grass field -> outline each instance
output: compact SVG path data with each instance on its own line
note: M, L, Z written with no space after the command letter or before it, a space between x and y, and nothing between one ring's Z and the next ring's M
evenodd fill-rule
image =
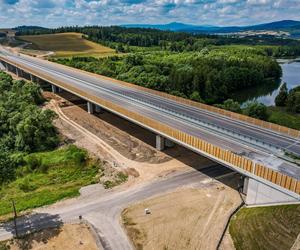
M100 57L113 55L116 52L112 49L82 38L82 34L78 33L61 33L57 34L36 35L32 36L21 36L17 38L27 42L32 43L25 48L33 50L53 51L55 53L54 57L59 57L82 56L91 56Z
M289 250L295 241L300 231L300 205L286 205L282 206L263 207L255 208L242 208L231 221L229 230L237 250L258 250L256 249L265 250Z
M49 204L67 197L73 197L79 195L79 191L80 187L88 185L95 182L95 177L99 172L100 166L95 164L88 159L87 152L72 145L67 147L48 152L29 154L31 155L24 156L22 166L17 169L17 179L14 181L0 187L0 218L4 219L12 212L11 200L13 199L16 204L17 211L21 211ZM21 156L15 156L20 160Z

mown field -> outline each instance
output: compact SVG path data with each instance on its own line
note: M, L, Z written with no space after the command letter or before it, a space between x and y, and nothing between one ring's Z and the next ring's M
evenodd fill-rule
M35 50L52 51L55 53L54 57L59 57L82 56L91 56L100 57L112 55L116 52L112 49L82 38L82 34L78 33L60 33L58 34L35 35L33 36L21 36L17 38L25 42L32 43L25 47L28 49Z
M300 205L285 205L281 206L264 207L252 208L242 208L231 221L229 230L237 250L258 250L256 249L265 250L288 250L291 248L300 232Z
M73 145L66 147L52 151L37 153L32 153L25 156L17 155L14 158L18 158L22 166L17 169L17 178L11 182L0 186L0 218L5 219L4 215L9 215L12 211L12 198L15 202L17 211L22 211L53 203L64 198L78 196L80 187L96 183L96 175L101 172L99 164L96 164L88 159L87 152Z

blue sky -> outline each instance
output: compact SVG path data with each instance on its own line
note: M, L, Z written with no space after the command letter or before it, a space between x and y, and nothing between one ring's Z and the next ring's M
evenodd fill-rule
M111 25L137 23L151 23L156 24L172 22L181 22L193 24L207 24L224 26L233 25L248 25L286 19L300 20L300 0L151 0L60 0L0 0L0 27L12 27L22 25L37 25L47 27L55 27L69 25Z

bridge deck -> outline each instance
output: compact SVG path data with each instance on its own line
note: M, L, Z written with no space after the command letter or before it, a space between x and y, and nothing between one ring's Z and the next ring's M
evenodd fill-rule
M300 176L300 168L295 165L280 158L278 155L282 155L283 150L287 150L294 154L300 155L300 143L299 139L251 124L237 120L218 114L166 98L152 93L148 93L137 88L133 88L124 84L120 84L116 81L111 79L86 73L60 65L46 61L26 56L21 56L10 54L0 56L0 59L4 61L22 68L26 71L68 90L96 103L97 98L114 104L140 115L168 126L193 137L195 137L241 156L248 158L255 162L298 180Z

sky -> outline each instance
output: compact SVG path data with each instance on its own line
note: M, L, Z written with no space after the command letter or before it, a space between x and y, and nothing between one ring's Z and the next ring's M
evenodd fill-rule
M286 19L300 20L300 0L0 0L0 28L9 28L22 25L33 25L47 27L58 27L70 25L103 25L136 24L160 24L172 22L181 22L190 24L227 26L234 25L249 25L281 20Z

